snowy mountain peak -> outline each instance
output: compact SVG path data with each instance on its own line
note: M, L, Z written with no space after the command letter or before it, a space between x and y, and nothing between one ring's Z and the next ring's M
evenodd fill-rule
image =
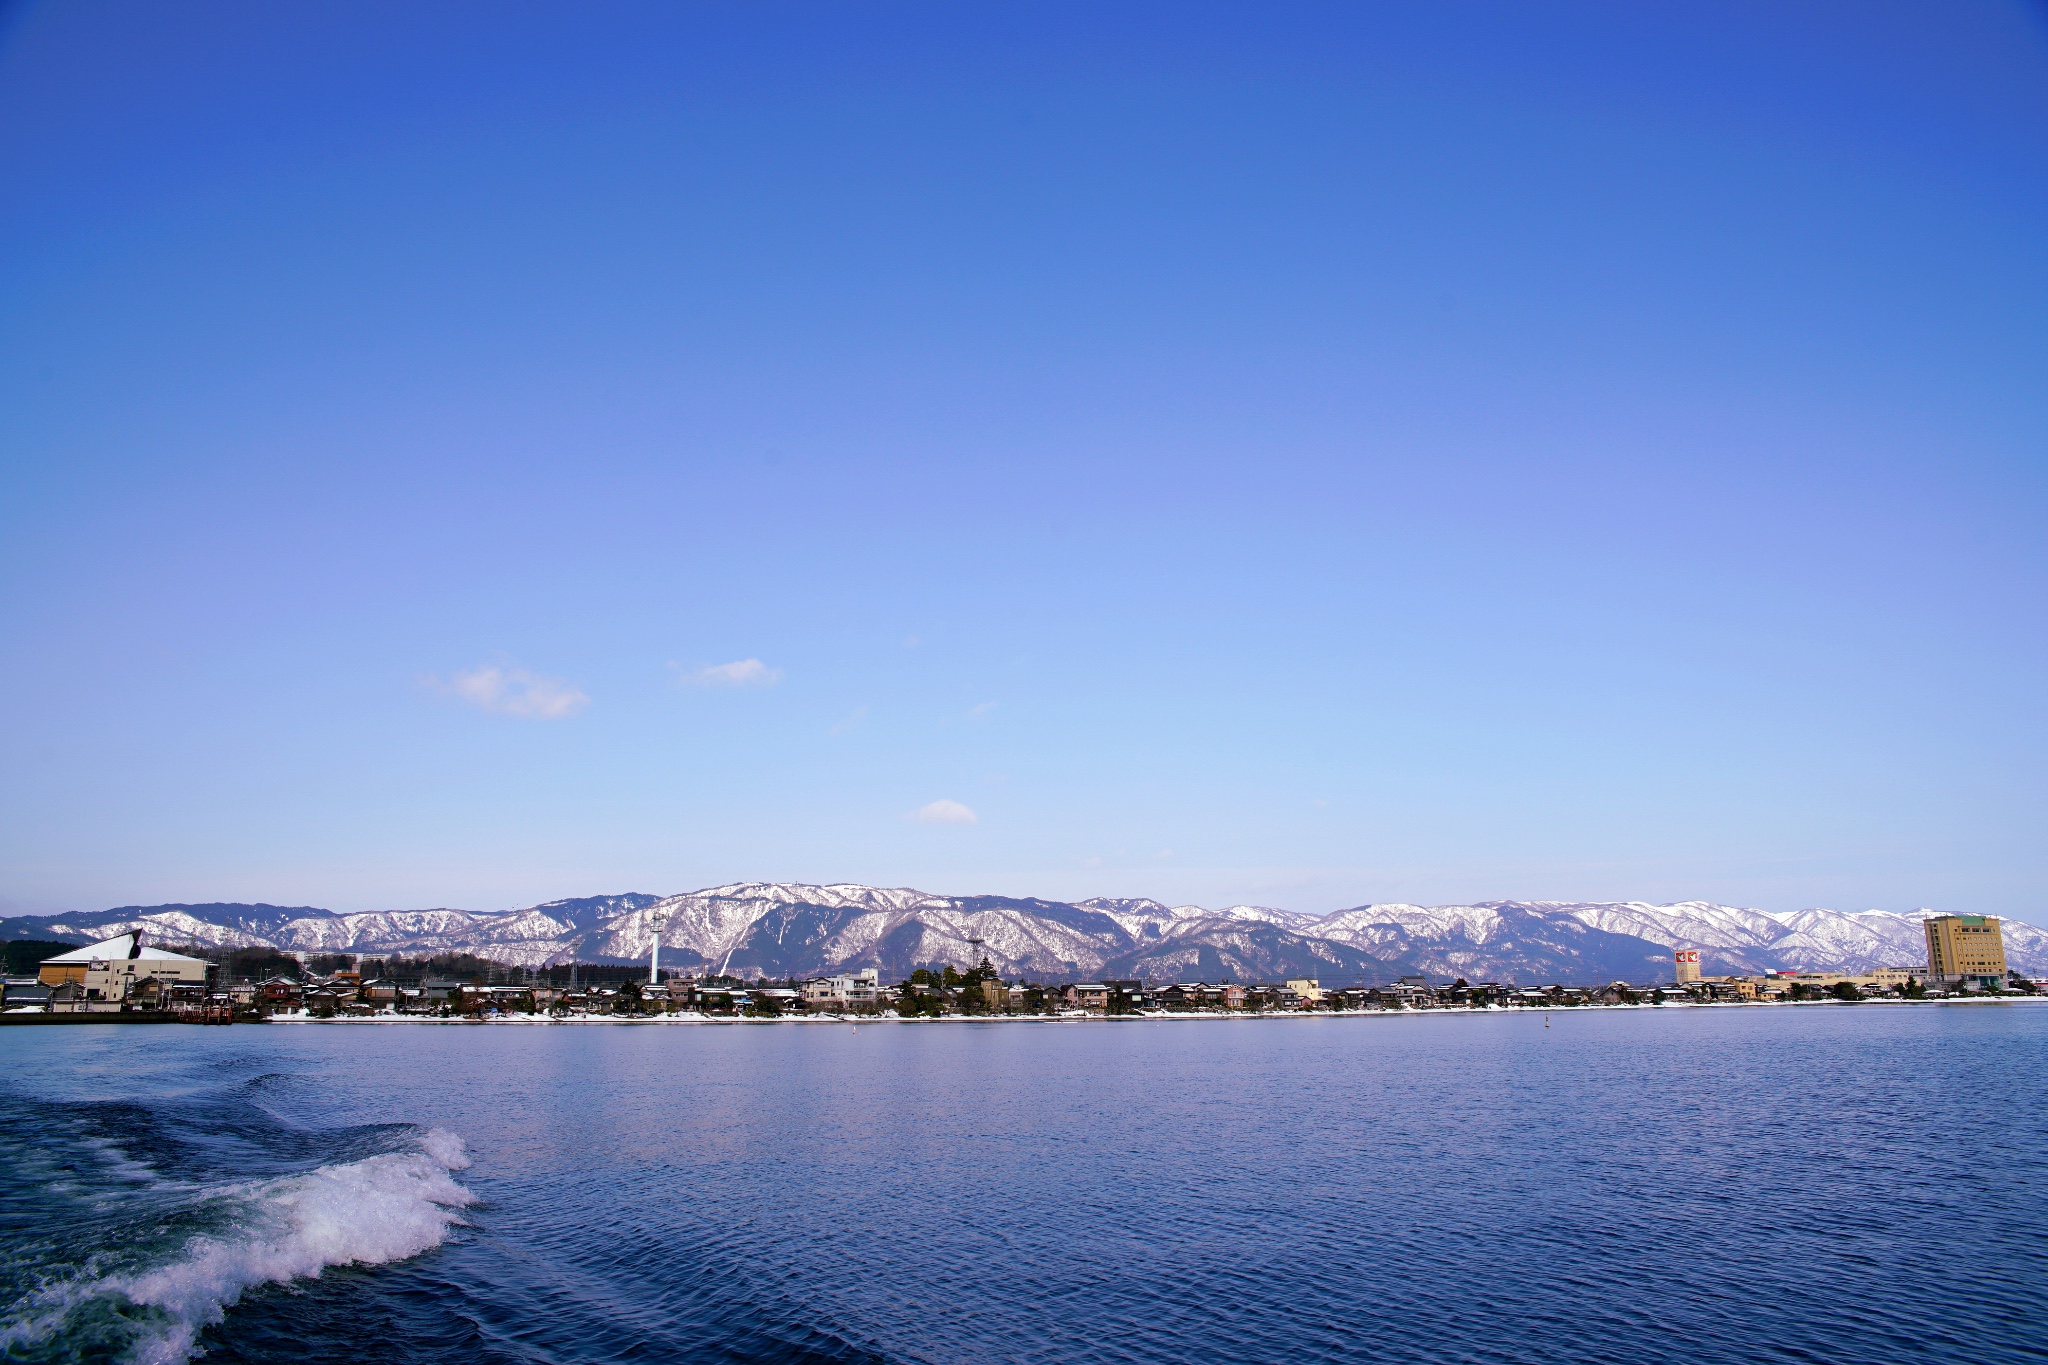
M900 909L918 905L940 905L950 903L949 899L909 888L882 888L856 884L755 883L728 884L668 898L674 901L717 899L842 907L853 906Z
M1164 918L1176 916L1180 911L1170 908L1161 902L1147 898L1126 898L1095 897L1074 902L1079 907L1115 914L1145 916Z

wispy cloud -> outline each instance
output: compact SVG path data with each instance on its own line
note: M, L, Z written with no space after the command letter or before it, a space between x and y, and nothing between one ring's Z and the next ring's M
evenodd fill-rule
M770 667L758 658L749 658L726 663L692 668L675 662L668 665L676 673L679 686L718 688L766 687L775 685L782 677L782 670Z
M434 675L425 680L429 687L490 712L536 719L558 720L575 715L591 701L587 694L563 680L536 675L523 668L507 665L488 664L456 673L446 679Z
M987 701L971 707L967 713L969 717L977 718L985 716L997 709L998 703L993 701Z
M960 802L943 798L930 802L911 813L909 818L921 823L938 824L973 825L978 823L978 816L971 808Z

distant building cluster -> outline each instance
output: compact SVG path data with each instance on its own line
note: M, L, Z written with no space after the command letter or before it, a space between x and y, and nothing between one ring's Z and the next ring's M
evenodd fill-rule
M2040 987L2007 968L2000 920L1993 916L1947 915L1928 918L1924 923L1928 959L1925 965L1885 967L1859 974L1783 971L1755 975L1701 976L1701 949L1681 948L1674 952L1675 982L1691 994L1715 1001L1793 1001L1824 998L1917 998L2007 993L2034 993Z
M0 1005L8 1014L91 1015L217 1023L268 1018L643 1018L683 1015L703 1018L1045 1016L1152 1016L1666 1004L1941 998L2048 992L2006 968L1999 920L1985 916L1942 916L1925 921L1929 963L1854 974L1794 971L1716 976L1703 974L1701 948L1676 948L1671 980L1658 986L1530 984L1404 977L1395 983L1336 985L1305 977L1276 982L1103 980L1052 982L1005 979L987 958L965 972L944 964L918 969L898 984L884 984L877 969L781 981L718 974L662 976L658 966L576 965L524 970L473 959L328 958L306 962L269 953L268 966L289 968L254 974L232 954L222 963L145 944L136 933L45 957L33 977L9 977Z

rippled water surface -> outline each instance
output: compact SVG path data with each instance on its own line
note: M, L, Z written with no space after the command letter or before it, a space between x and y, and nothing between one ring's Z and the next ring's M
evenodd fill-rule
M1868 1006L1534 1014L1222 1021L903 1025L57 1027L0 1029L1 1359L296 1362L1465 1360L1470 1361L2041 1361L2048 1351L2048 1008Z

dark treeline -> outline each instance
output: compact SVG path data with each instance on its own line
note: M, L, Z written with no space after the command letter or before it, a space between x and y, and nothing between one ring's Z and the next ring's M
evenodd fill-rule
M49 958L72 950L80 945L62 942L35 940L15 940L4 944L5 973L9 976L25 976L35 973L40 963Z
M221 965L223 978L229 981L259 981L276 976L290 978L327 977L339 972L358 971L367 979L383 977L411 987L428 980L490 985L617 986L646 980L647 967L639 964L572 963L540 968L520 967L466 953L408 956L397 954L307 954L302 965L298 959L270 948L248 948L225 951L196 946L171 949L205 957ZM73 945L54 945L53 951L66 951ZM664 970L664 980L680 974Z

